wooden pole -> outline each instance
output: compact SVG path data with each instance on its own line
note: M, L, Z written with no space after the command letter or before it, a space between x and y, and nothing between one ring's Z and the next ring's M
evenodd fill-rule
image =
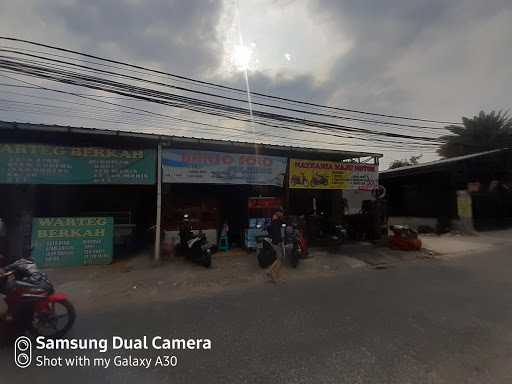
M161 240L160 242L161 234L161 218L162 196L162 146L159 142L157 152L157 196L156 217L155 236L154 255L154 259L157 263L160 259L160 250Z

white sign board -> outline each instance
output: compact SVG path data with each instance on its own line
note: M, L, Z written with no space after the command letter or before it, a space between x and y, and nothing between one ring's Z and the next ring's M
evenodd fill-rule
M163 183L196 183L229 184L270 185L282 187L287 165L287 158L280 157L246 154L238 154L223 152L174 149L165 149L162 156L163 178Z

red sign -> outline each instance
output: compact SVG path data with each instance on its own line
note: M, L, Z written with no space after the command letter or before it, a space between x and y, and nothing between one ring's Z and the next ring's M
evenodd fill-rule
M249 209L262 208L273 208L277 209L281 207L282 205L282 201L280 197L261 197L256 198L249 198L248 201L248 205Z

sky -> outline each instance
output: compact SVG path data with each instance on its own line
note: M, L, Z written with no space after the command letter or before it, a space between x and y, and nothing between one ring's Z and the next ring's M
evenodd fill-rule
M26 0L22 1L0 0L0 35L28 39L129 62L207 81L246 88L245 68L250 90L317 103L383 113L459 122L462 116L473 116L481 110L490 111L510 108L512 83L512 2L504 0L313 0L309 1L273 0L208 1L204 0ZM101 127L100 121L45 114L31 115L11 111L0 103L0 120L10 120ZM435 160L435 152L379 150L369 147L367 151L384 153L383 167L394 160L423 153L422 161ZM336 139L330 147L362 150L346 140ZM190 127L179 129L181 135L201 136ZM189 112L169 110L169 115L184 116ZM22 97L5 93L6 88L0 87L3 97ZM201 122L209 119L201 115Z

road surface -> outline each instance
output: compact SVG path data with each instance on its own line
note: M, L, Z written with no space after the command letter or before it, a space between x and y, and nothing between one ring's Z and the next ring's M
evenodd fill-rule
M288 282L275 286L269 283L261 286L231 290L209 297L189 298L179 301L116 306L99 311L81 312L71 337L77 338L148 337L212 339L212 350L164 351L153 350L92 352L88 356L113 358L117 355L154 358L164 355L177 355L177 367L156 367L62 368L31 367L24 370L14 367L12 349L0 350L2 382L15 383L266 383L512 383L512 245L503 245L490 251L438 260L411 262L381 270L360 269L334 277ZM63 356L82 353L74 351Z

